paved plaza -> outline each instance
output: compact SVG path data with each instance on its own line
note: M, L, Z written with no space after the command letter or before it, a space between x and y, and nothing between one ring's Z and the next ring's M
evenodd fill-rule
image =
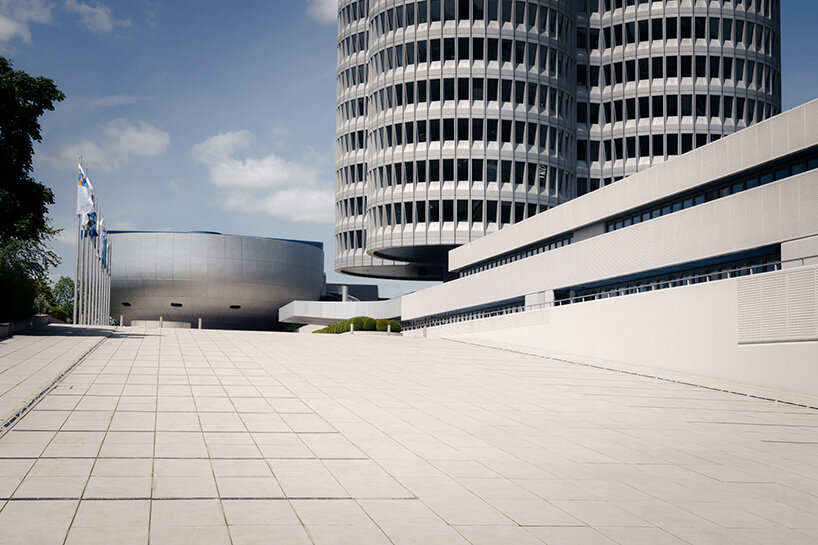
M0 542L5 545L334 544L465 544L635 545L692 544L813 544L818 542L818 410L517 353L449 341L366 335L336 336L189 330L88 329L52 326L33 334L0 341L3 422L8 419L23 390L34 395L75 362L85 358L0 437Z

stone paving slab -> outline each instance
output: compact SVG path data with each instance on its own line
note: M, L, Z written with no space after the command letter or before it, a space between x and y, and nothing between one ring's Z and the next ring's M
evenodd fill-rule
M110 333L110 328L97 328L51 324L40 328L35 331L0 339L0 433L6 423L64 372Z
M0 525L3 544L414 544L702 544L815 543L818 538L818 411L685 385L444 340L186 330L140 330L119 328L0 439Z

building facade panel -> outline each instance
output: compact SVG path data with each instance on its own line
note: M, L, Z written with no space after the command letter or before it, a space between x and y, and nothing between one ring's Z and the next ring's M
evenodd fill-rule
M206 233L143 232L115 232L110 233L112 274L111 279L111 317L122 316L126 325L135 320L164 320L186 322L197 325L200 317L205 328L232 329L271 329L278 321L278 308L293 300L318 300L324 287L323 249L320 243Z

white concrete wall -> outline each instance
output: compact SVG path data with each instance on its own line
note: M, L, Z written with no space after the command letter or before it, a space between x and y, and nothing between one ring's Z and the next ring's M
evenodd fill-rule
M358 316L367 316L377 319L395 318L401 316L401 298L387 300L358 302L352 301L342 302L294 301L284 306L279 309L279 320L288 323L297 323L323 325L328 325L339 321Z
M784 268L798 267L808 265L818 265L818 235L813 236L809 236L782 244L781 250L782 256L782 260L785 261Z
M818 234L818 169L795 176L598 236L502 266L403 296L402 319L406 320L513 298L540 292L593 282L785 242Z
M426 330L427 337L474 338L617 362L668 371L810 396L818 401L818 341L739 345L737 337L737 297L739 280L731 279L708 283L639 294L430 328ZM424 330L414 330L405 335L423 336ZM782 271L770 275L786 274Z

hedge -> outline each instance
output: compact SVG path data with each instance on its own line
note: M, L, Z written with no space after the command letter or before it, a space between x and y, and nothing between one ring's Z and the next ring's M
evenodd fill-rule
M394 320L376 320L370 317L364 316L360 316L340 321L324 328L315 331L312 333L340 334L350 331L350 326L354 325L354 331L387 331L387 325L391 325L391 332L400 332L401 328L400 323Z

